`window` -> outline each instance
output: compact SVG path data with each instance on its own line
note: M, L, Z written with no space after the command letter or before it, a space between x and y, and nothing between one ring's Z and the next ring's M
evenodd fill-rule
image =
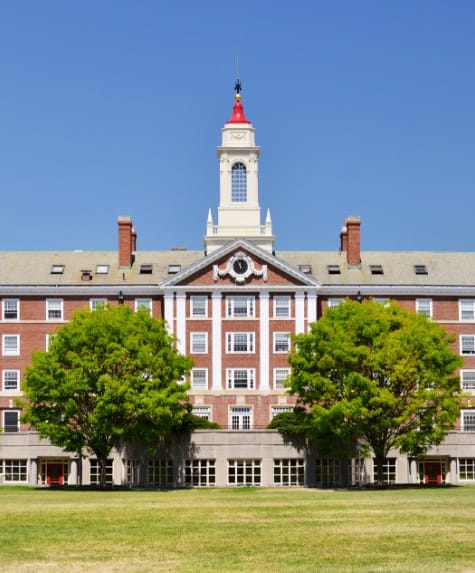
M327 265L328 274L333 275L340 275L341 273L340 266L336 264L331 264L333 265Z
M460 350L462 355L475 355L475 335L461 335L460 338Z
M462 390L467 391L475 391L475 370L461 370L460 374L461 378L461 384Z
M300 264L299 267L299 271L304 274L311 274L312 270L312 266L308 264Z
M3 320L19 320L19 299L3 299Z
M173 460L169 459L166 460L162 459L148 461L148 485L152 486L165 488L168 487L173 487L174 483L174 471Z
M274 353L288 353L290 349L290 344L289 333L283 333L276 332L274 335Z
M190 298L191 318L200 318L207 317L207 296L191 296Z
M130 486L137 486L139 483L139 461L134 459L128 459L124 462L126 478L126 483Z
M231 459L228 462L228 485L247 486L259 486L261 483L261 460L253 459L243 459L239 460Z
M386 458L385 462L383 466L383 477L384 483L388 484L392 484L396 483L396 458ZM378 481L377 471L377 467L375 462L373 458L373 483Z
M463 410L462 413L462 431L469 432L475 432L475 410Z
M227 353L250 353L254 352L254 332L240 332L238 333L227 333Z
M186 460L185 465L185 483L187 486L198 487L210 487L215 486L216 478L215 459L198 459L196 460Z
M284 383L287 378L290 374L290 369L288 368L275 368L274 371L274 388L277 389L282 389L286 388Z
M100 485L100 467L99 463L97 459L90 459L90 485ZM106 462L106 485L112 486L113 482L113 460L109 458Z
M181 265L179 264L171 264L169 265L168 266L168 274L176 274L181 271Z
M82 269L81 272L81 280L86 282L87 281L91 281L93 277L92 275L92 271L89 269Z
M272 406L271 409L271 417L272 419L279 414L283 413L292 412L294 408L291 406Z
M136 311L140 310L138 309L147 310L151 316L152 312L152 299L148 298L138 298L136 299L135 300L135 311Z
M97 309L100 306L106 306L108 302L109 301L105 298L92 298L94 299L90 299L90 308L92 311Z
M254 389L255 377L255 369L226 369L227 381L227 389Z
M424 315L428 317L428 318L432 318L432 299L423 298L421 299L416 299L416 313Z
M191 341L190 346L191 352L196 354L200 353L202 354L208 352L208 333L204 332L192 332L190 335Z
M61 264L53 264L50 271L51 274L62 274L64 273L65 265Z
M274 296L274 317L279 318L286 317L290 317L290 300L291 302L290 296Z
M232 430L250 430L252 425L251 420L251 407L230 407L230 426Z
M382 265L370 265L370 271L372 275L383 275L384 273Z
M193 368L191 371L191 390L207 390L208 386L207 377L208 372L207 369L197 368Z
M19 387L20 371L18 370L3 370L2 375L2 385L3 391L18 391Z
M328 301L328 307L333 308L334 308L343 303L345 299L343 298L330 298Z
M153 265L151 264L142 264L140 265L139 274L152 274L153 272Z
M100 264L96 266L96 274L108 274L109 272L109 265L105 264Z
M192 408L192 414L199 417L203 418L209 421L211 420L211 408L208 406L196 406Z
M418 265L414 265L414 270L416 275L427 275L428 273L428 271L426 265L420 264Z
M46 316L47 320L63 320L63 299L46 299Z
M20 335L3 335L3 356L18 356L20 353Z
M4 460L0 460L0 473L3 473L5 482L27 482L27 460L11 460L8 459Z
M315 480L316 484L325 487L340 485L340 459L324 458L316 458L315 475Z
M471 321L475 320L475 300L461 299L459 302L459 319L462 321Z
M15 410L3 410L3 429L5 433L12 433L20 431L20 412Z
M239 162L232 165L231 186L231 202L247 202L247 179L246 168L244 164Z
M304 460L300 458L292 458L290 459L274 459L274 485L279 486L304 486Z
M247 318L254 317L254 306L255 301L254 297L236 296L227 297L227 317L242 318Z
M459 480L475 480L475 458L459 458Z

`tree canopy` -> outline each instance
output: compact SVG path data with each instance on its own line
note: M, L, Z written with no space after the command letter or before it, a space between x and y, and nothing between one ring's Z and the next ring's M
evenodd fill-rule
M310 333L296 335L294 348L289 359L293 371L288 381L289 392L298 397L299 408L294 419L276 417L273 427L286 431L294 429L331 448L360 443L375 455L378 481L382 482L384 461L391 447L416 458L424 454L430 446L439 444L454 425L459 415L462 395L459 378L455 374L462 361L450 348L453 338L442 328L424 316L406 311L393 302L386 305L370 301L363 303L348 300L336 307L328 309L323 317L312 325Z
M113 447L118 447L125 441L135 440L153 447L159 438L169 434L185 422L189 423L191 406L188 401L187 386L183 379L193 364L190 359L178 353L163 321L153 319L145 308L134 313L126 304L115 307L102 306L94 310L83 309L74 314L70 322L59 328L52 338L47 352L38 351L33 354L31 367L26 368L23 419L54 444L82 456L94 453L97 457L101 472L101 485L105 485L105 472L107 457Z

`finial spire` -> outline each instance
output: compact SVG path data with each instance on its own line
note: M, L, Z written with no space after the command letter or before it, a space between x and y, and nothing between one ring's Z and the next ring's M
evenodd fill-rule
M235 102L233 108L233 112L232 116L227 123L243 123L250 124L249 120L245 116L243 107L241 101L241 97L242 85L240 80L239 67L239 61L237 57L236 70L237 74L234 88L235 90Z
M240 94L242 90L242 86L240 80L239 59L237 55L236 62L236 80L235 84L236 100L240 99Z

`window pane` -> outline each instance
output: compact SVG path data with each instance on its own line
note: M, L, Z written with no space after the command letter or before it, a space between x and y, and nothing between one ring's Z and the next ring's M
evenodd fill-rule
M231 185L231 202L247 202L247 179L246 168L244 164L239 162L234 164L232 168Z

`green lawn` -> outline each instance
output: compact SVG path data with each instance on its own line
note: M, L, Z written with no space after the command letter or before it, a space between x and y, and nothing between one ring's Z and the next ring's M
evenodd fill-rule
M158 572L162 571L223 573L228 572L340 572L475 573L475 487L368 491L326 491L311 489L217 489L161 492L157 491L126 491L42 490L3 487L0 491L0 572L7 572Z

